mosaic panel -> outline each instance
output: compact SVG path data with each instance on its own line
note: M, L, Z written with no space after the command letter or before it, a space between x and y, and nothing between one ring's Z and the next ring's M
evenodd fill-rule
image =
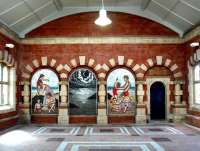
M32 75L31 86L31 113L34 114L58 114L58 110L59 94L59 80L56 74L52 70L48 69L41 69L34 73L33 77Z
M121 69L116 69L112 71L109 75L107 79L107 97L108 103L107 101L108 113L110 115L135 115L136 102L135 93L135 79L133 75L130 71L126 69L120 68Z
M74 72L71 75L69 79L69 114L72 115L96 115L97 113L97 81L94 73L87 69L82 68L78 69Z

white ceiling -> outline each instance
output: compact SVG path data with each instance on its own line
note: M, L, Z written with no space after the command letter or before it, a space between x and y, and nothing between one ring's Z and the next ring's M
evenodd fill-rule
M17 33L20 37L24 37L27 33L43 24L60 17L72 14L83 12L98 11L101 4L101 0L0 0L0 23L6 26L10 29ZM104 5L108 11L119 12L123 12L140 16L148 18L164 25L176 32L181 36L194 28L199 25L200 21L200 0L104 0Z

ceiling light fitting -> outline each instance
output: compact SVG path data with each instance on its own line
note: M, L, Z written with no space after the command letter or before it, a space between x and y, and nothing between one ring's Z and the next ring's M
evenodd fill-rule
M5 46L6 48L10 48L11 49L15 47L15 45L11 43L6 43Z
M102 1L102 6L100 10L99 11L99 17L95 20L95 24L101 26L106 26L112 23L112 22L107 16L107 12L104 7L104 3L103 0Z

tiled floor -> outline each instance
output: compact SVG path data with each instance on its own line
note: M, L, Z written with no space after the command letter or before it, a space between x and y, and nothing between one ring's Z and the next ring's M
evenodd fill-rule
M157 124L153 125L147 125L141 126L131 125L117 126L113 125L103 126L97 126L93 125L87 126L72 126L72 125L64 127L52 125L43 126L35 125L20 125L6 131L0 132L0 151L200 151L200 131L187 126L183 124L170 124L160 125Z

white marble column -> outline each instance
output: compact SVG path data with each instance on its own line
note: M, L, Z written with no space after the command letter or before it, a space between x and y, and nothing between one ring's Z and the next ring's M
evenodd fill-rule
M67 89L68 91L67 85L67 81L61 81L60 84L60 93L61 101L60 106L67 106L68 101L67 103L68 98L67 100L68 93Z
M181 100L181 98L183 94L183 90L181 88L181 84L182 84L184 83L180 81L176 81L175 84L175 88L174 92L175 98L175 102L173 106L173 118L174 122L180 122L184 120L185 119L186 111L187 113L186 109L186 105L185 101Z
M175 96L175 104L181 104L181 97L183 94L183 90L182 92L180 83L176 83L178 84L175 84L175 94L174 92Z
M22 92L23 100L24 101L23 104L25 105L29 105L31 101L29 100L30 96L30 82L24 81L23 83L23 87L24 87Z
M30 82L26 81L21 82L21 85L23 85L23 89L22 94L23 98L23 102L20 106L20 122L23 123L30 123L31 116L30 113L31 108L30 103L31 105L30 95L31 91L30 93Z
M103 124L101 125L106 124L108 123L107 113L106 102L106 81L99 81L98 86L99 86L98 93L99 100L98 109L97 124Z
M106 87L105 89L106 82L104 81L100 81L99 84L98 94L99 98L99 105L101 106L105 106L106 104L105 100L107 99L105 99L106 95Z
M144 99L143 101L144 97L144 93L143 84L145 82L139 81L137 83L137 99L136 114L136 123L146 123L146 117L147 119L146 112L146 105L144 103Z
M137 101L138 99L137 103L140 104L144 104L143 101L144 95L143 84L142 83L138 83L137 86Z
M59 106L59 109L58 122L59 125L68 125L69 123L68 107L68 97L67 99L68 93L68 84L66 79L61 81L60 82L60 94L61 102Z

